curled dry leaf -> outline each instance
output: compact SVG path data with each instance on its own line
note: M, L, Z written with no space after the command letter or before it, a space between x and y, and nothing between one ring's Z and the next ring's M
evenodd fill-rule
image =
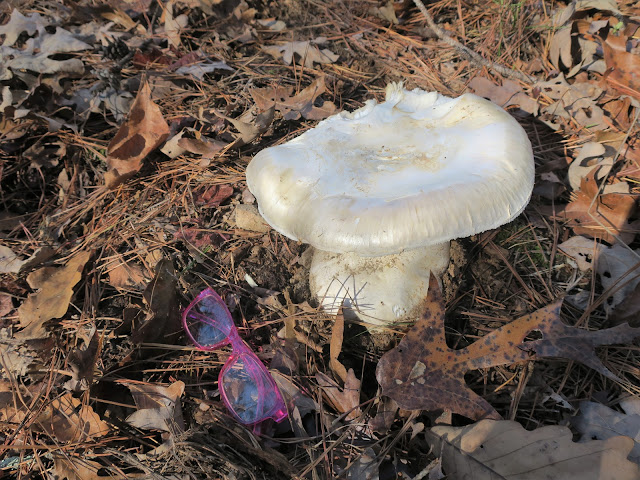
M151 92L148 83L144 80L134 101L128 118L108 145L106 161L110 169L105 173L105 182L108 188L114 188L122 182L131 177L141 169L143 159L153 151L168 137L170 130L159 108L151 99Z
M634 443L629 437L617 436L604 441L596 440L584 443L573 443L570 429L562 426L547 426L528 432L518 422L508 421L483 420L475 424L463 427L435 426L427 436L437 452L441 452L445 474L452 479L472 478L476 480L536 480L541 479L584 480L637 480L640 476L639 466L626 459Z
M276 86L267 88L256 88L249 90L257 106L261 109L266 109L273 106L283 114L285 120L298 120L300 116L310 120L321 120L335 113L337 107L332 102L326 101L319 107L314 105L318 97L327 90L323 76L316 78L314 82L296 95L292 96L293 87Z
M138 428L160 430L176 434L184 431L185 427L179 399L184 392L185 384L180 381L175 382L168 386L144 383L137 383L122 381L124 385L128 387L132 394L138 410L127 417L126 422Z
M15 76L26 76L28 70L44 74L50 74L63 72L67 73L82 74L84 70L84 65L82 61L76 58L59 59L59 55L84 50L91 49L90 45L76 38L69 32L58 26L55 26L55 33L48 32L52 25L46 19L37 13L31 14L27 17L23 16L18 10L14 9L7 24L0 26L0 35L6 35L3 43L0 47L0 80L8 80ZM24 31L28 36L22 48L13 48Z
M475 419L500 417L493 407L484 399L469 389L465 383L464 376L468 371L547 357L565 358L582 363L613 379L618 378L606 368L595 355L595 347L615 343L624 343L640 336L640 329L635 329L626 324L604 330L592 332L563 324L559 317L561 302L557 302L502 326L462 350L452 350L446 344L444 332L444 302L436 279L432 274L429 288L424 316L409 331L397 347L383 355L378 364L376 377L383 390L383 394L393 398L401 408L413 410L419 409L430 411L444 409ZM533 331L539 331L543 337L539 340L524 341L525 337Z
M227 148L237 148L246 144L250 143L267 130L274 118L275 108L272 107L259 114L252 119L248 118L250 115L244 114L238 119L231 118L216 112L214 112L216 115L230 122L240 133L236 138L236 140Z
M322 390L329 399L336 410L341 413L345 413L350 412L346 416L346 421L354 420L361 416L362 412L359 407L360 401L360 390L361 382L356 377L353 369L348 370L343 390L331 379L321 372L316 372L316 379Z
M342 350L344 330L344 321L343 308L341 306L336 316L332 331L332 334L330 344L330 366L333 371L344 383L347 378L347 371L343 364L337 359Z
M79 252L62 267L45 267L28 274L27 281L32 288L40 291L30 294L18 310L20 325L25 328L15 336L23 340L43 338L49 335L44 328L46 321L62 317L67 311L73 294L73 287L80 281L84 267L90 257L90 252Z

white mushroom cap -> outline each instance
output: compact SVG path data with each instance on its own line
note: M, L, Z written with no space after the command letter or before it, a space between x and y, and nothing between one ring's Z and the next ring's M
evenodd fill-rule
M260 212L270 225L285 236L308 243L321 250L332 252L355 252L363 256L379 256L468 236L497 227L515 218L527 204L533 188L534 166L531 144L522 127L506 112L495 104L469 93L453 99L432 92L403 90L401 83L387 86L385 102L368 101L365 106L351 113L343 112L321 122L314 128L285 144L265 149L257 154L247 168L247 185L258 201Z

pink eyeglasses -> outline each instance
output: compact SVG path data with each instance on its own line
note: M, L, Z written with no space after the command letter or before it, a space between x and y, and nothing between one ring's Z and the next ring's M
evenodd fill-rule
M240 337L227 306L214 290L207 288L198 295L185 310L182 317L183 325L187 334L198 349L210 351L227 344L231 344L232 352L219 374L218 385L221 396L227 408L239 422L246 425L258 423L270 418L280 423L287 415L286 406L273 378L264 365Z

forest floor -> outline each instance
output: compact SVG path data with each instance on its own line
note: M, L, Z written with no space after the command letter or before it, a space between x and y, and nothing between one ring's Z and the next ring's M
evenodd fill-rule
M472 462L476 478L509 478L503 469L527 461L550 478L569 478L589 456L595 463L580 479L636 478L640 435L640 350L636 339L640 306L640 217L636 209L640 190L640 7L632 0L429 2L424 13L414 1L336 0L126 0L92 1L7 0L0 5L0 433L2 478L323 479L460 478ZM531 203L516 220L495 230L452 242L452 260L443 282L443 300L433 291L428 304L449 349L462 350L490 334L496 349L482 353L482 367L454 369L451 356L434 359L442 379L459 374L457 391L437 390L440 379L409 393L420 400L407 410L377 362L405 336L414 357L385 357L396 365L419 359L429 340L401 325L373 335L359 322L329 316L320 309L308 286L309 246L282 236L263 223L245 181L245 168L259 150L291 140L335 112L356 110L371 98L381 102L390 81L456 98L468 91L496 102L516 118L531 139L537 171ZM287 405L288 418L254 428L241 425L226 411L218 390L218 374L230 355L228 346L209 352L195 349L182 330L181 312L206 286L215 289L227 303L242 338L271 370ZM476 432L486 427L506 429L506 444L538 444L536 453L520 446L507 453ZM484 416L451 400L453 394L487 405ZM529 325L514 346L502 325Z

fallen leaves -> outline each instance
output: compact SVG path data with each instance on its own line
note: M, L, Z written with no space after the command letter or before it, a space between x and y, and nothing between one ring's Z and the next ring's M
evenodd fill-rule
M631 39L623 35L617 36L610 34L601 43L604 53L604 58L609 72L606 76L606 80L616 89L637 99L640 99L640 55L629 52L627 46Z
M484 399L469 389L465 383L464 376L468 371L547 357L561 357L582 363L611 378L618 378L605 367L595 355L595 347L615 343L624 343L640 336L640 329L635 329L626 324L600 331L589 331L566 325L559 318L561 302L557 302L507 324L491 332L464 349L454 350L446 345L444 333L444 302L436 280L432 274L423 317L409 331L397 347L383 355L377 366L376 377L385 394L395 400L401 408L413 410L434 410L445 409L475 419L500 417L493 407ZM526 336L535 331L539 331L543 339L525 341Z
M180 321L180 316L176 274L171 261L163 259L156 265L154 277L144 290L143 296L149 310L145 318L133 328L132 339L135 343L168 343L182 333L182 327Z
M33 13L27 17L21 14L18 10L14 9L8 23L0 26L0 35L5 35L4 41L0 48L0 80L9 80L15 75L23 77L28 70L44 74L49 74L61 72L79 74L84 72L84 65L82 61L76 58L58 59L53 56L90 49L91 46L76 38L69 32L59 27L55 27L38 13ZM24 31L29 37L22 48L13 48ZM50 28L55 28L55 33L50 33Z
M126 422L138 428L149 430L154 429L176 434L184 431L185 427L180 404L180 398L184 392L185 384L180 381L175 382L168 386L144 383L124 382L131 392L138 410L126 418Z
M527 432L518 422L508 421L483 420L475 424L463 427L434 426L428 436L436 451L441 453L444 470L448 478L456 479L469 478L480 480L534 480L544 478L570 480L635 480L640 477L640 471L637 465L626 459L633 446L633 442L629 437L615 436L605 441L595 440L584 443L573 443L570 429L562 426L548 426Z
M226 148L236 148L250 143L267 130L274 118L275 110L273 106L257 115L253 116L250 111L236 119L228 117L216 112L216 115L228 121L237 129L239 133L236 137L235 141Z
M605 311L609 313L624 301L632 297L634 291L640 283L640 268L636 268L640 260L640 252L633 251L627 247L617 243L610 247L581 236L574 236L561 244L557 247L567 255L573 258L582 272L595 268L605 292L608 292L607 299L604 304Z
M313 40L305 41L297 41L289 42L285 44L277 46L263 46L262 50L276 58L282 58L287 65L291 64L296 56L301 60L305 67L312 68L315 63L322 64L332 63L338 60L339 56L335 54L328 49L324 49L320 50L317 45L321 45L327 42L326 38L320 37Z
M320 107L315 105L319 96L326 91L326 87L324 77L318 77L307 87L292 97L293 87L276 86L268 88L255 88L250 90L251 95L259 108L265 110L271 107L282 113L285 120L298 120L302 115L305 119L314 120L321 120L335 113L337 107L332 102L324 101Z
M618 436L625 436L634 440L633 448L629 455L629 460L640 464L640 413L639 409L640 401L636 396L619 402L626 413L619 412L599 403L586 401L580 402L580 413L571 419L571 423L582 436L581 441L597 440L606 440Z
M559 208L556 216L561 219L568 220L568 224L573 230L576 235L586 235L603 240L609 243L614 243L617 237L627 244L633 240L637 229L632 226L628 220L635 212L637 207L634 196L620 193L599 193L599 187L595 177L597 172L592 170L588 175L582 178L580 190L576 192L575 198L567 205Z
M25 260L21 260L13 251L12 249L4 245L0 245L0 274L11 273L18 273L22 267L26 262Z
M324 393L337 411L346 415L346 421L355 420L363 414L360 408L360 391L361 383L355 375L353 369L349 369L344 384L344 388L340 388L335 382L326 375L321 372L316 372L316 380Z
M44 431L61 442L82 442L102 436L108 433L110 428L95 412L91 407L85 404L68 392L58 398L53 400L38 417L37 423Z
M74 255L63 267L45 267L35 271L28 275L27 280L31 288L39 291L30 295L18 309L20 325L24 329L17 334L22 339L33 339L46 337L48 334L43 325L51 319L61 318L66 313L73 294L73 287L80 281L84 267L91 256L90 252L80 252Z
M506 109L511 106L518 106L521 110L534 115L538 115L539 106L537 101L529 96L523 91L522 87L515 82L507 79L503 80L500 87L487 78L479 76L475 76L469 83L469 87L472 88L475 94L487 98Z
M128 119L120 128L116 135L109 143L106 160L110 170L105 173L105 182L108 188L114 188L118 185L132 176L141 169L143 160L163 142L169 135L169 127L162 114L159 107L151 100L151 92L148 83L144 80L133 103Z

